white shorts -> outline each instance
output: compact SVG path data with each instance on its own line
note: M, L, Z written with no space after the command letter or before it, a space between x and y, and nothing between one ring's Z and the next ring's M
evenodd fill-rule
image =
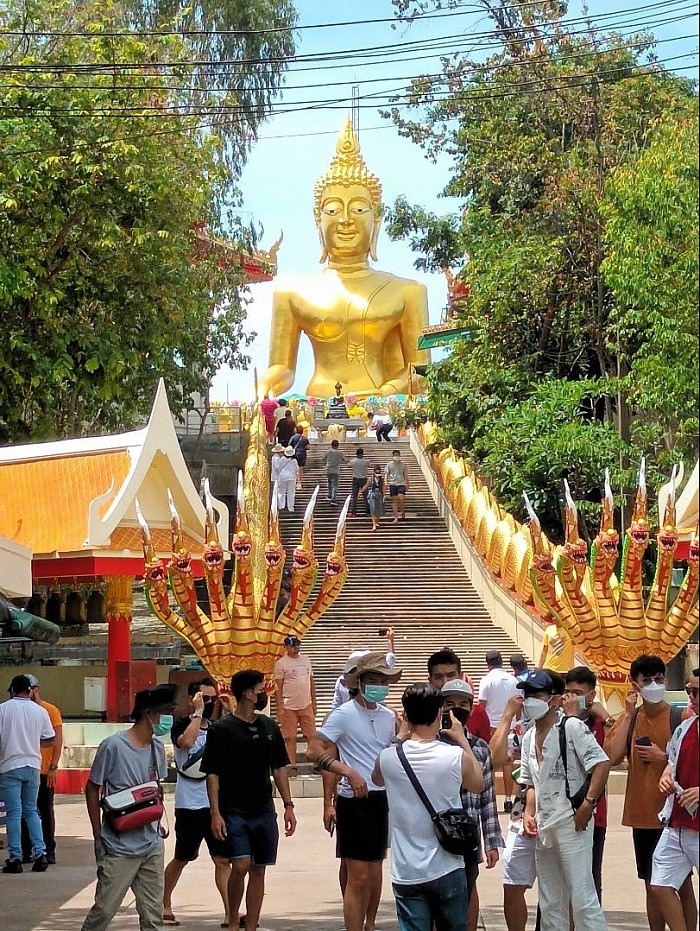
M699 863L700 853L698 832L687 828L682 829L665 827L653 855L651 881L650 886L671 887L678 890L694 867L696 872L700 870Z
M505 848L502 857L503 870L502 877L503 885L522 886L532 888L536 878L536 838L520 833L520 825L511 823L507 834Z

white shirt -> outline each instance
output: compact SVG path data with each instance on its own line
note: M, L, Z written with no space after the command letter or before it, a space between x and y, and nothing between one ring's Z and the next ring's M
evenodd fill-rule
M322 737L334 743L337 747L341 762L357 771L366 782L370 791L384 791L383 787L376 785L372 780L372 774L376 760L382 750L389 746L396 733L396 718L394 713L379 703L374 709L368 709L353 699L332 712L321 728L320 733ZM353 792L344 776L339 785L339 794L345 797L353 797Z
M397 884L413 884L433 881L464 866L463 857L448 852L439 844L430 815L414 789L398 757L396 748L392 746L381 753L380 768L385 781L389 808L391 840L391 880ZM462 753L461 748L438 741L422 742L408 739L403 744L405 754L426 794L436 811L463 807L460 796Z
M41 740L48 740L55 737L55 732L46 710L28 697L14 697L0 705L0 773L25 767L41 770Z
M299 470L299 466L295 458L282 455L273 460L271 468L271 481L280 483L296 481Z
M536 727L530 728L523 737L522 746L520 783L535 787L538 831L543 845L550 846L546 832L561 823L573 820L574 815L572 805L566 794L566 778L560 750L559 730L564 719L563 714L547 734L543 744L541 761L537 760L535 743ZM569 791L572 796L578 792L595 766L609 759L586 724L578 718L569 717L566 726L567 762Z
M174 809L183 809L196 810L210 808L206 784L207 779L194 779L183 776L178 772L175 792ZM201 728L194 743L190 749L180 748L173 742L173 749L175 762L178 769L183 767L187 762L188 758L198 752L205 745L208 734L208 728Z
M515 695L521 694L517 688L517 681L515 677L502 668L494 668L481 679L479 690L478 701L486 701L486 711L492 728L498 727L509 699Z

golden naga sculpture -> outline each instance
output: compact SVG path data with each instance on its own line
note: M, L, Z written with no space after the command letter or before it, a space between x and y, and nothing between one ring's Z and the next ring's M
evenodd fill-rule
M571 637L577 651L597 673L605 693L622 701L628 688L627 678L631 661L643 652L653 653L668 661L677 655L698 625L698 594L700 575L700 545L697 527L690 544L687 571L676 599L669 605L669 588L678 537L675 508L675 469L662 523L657 535L656 573L647 602L643 599L642 560L650 539L644 460L641 464L632 522L625 533L619 580L614 572L619 560L619 535L613 525L615 503L607 472L600 527L589 554L586 542L580 537L576 505L566 484L565 544L555 548L542 531L536 513L525 495L530 526L522 525L506 514L472 469L450 448L428 455L447 499L477 552L501 586L513 596L540 622L552 620ZM434 442L435 427L428 423L419 429L419 437L426 450Z
M422 328L428 324L427 293L423 284L371 268L369 258L376 260L376 246L383 213L381 183L367 168L349 119L336 145L336 153L326 174L316 183L314 194L314 215L322 247L321 263L328 263L320 275L296 278L286 287L280 284L274 292L268 369L261 378L261 393L284 394L293 385L301 334L306 333L314 350L315 370L305 393L315 396L330 397L337 381L341 382L346 393L362 397L418 392L421 380L412 376L411 365L429 363L430 353L416 349Z
M229 688L231 675L245 668L256 668L271 677L275 661L284 653L283 638L293 633L301 638L338 597L349 572L345 556L345 531L349 502L348 498L339 518L333 551L327 556L326 569L312 606L306 607L315 584L319 566L314 551L314 512L318 487L305 511L301 541L293 551L290 600L277 617L277 607L286 555L281 543L276 488L273 492L268 516L269 494L255 494L256 487L269 488L267 454L256 455L257 435L264 427L258 414L251 429L251 445L244 475L239 473L236 529L231 549L235 561L232 586L227 595L223 587L224 552L219 538L209 488L205 482L206 521L204 550L202 557L210 607L209 616L202 611L197 602L192 567L192 554L184 547L179 516L171 501L172 558L166 566L153 549L149 527L137 503L137 515L142 533L145 562L146 594L153 613L188 643L221 688ZM261 558L262 575L256 573L256 556ZM171 607L169 588L177 604L177 611Z

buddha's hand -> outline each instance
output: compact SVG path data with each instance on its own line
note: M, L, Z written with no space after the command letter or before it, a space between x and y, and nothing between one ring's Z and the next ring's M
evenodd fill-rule
M388 381L382 384L378 390L378 394L385 397L393 395L406 393L407 389L407 384L406 380L402 378L401 380L397 379Z
M258 385L259 397L264 397L271 392L273 396L278 396L283 394L291 388L294 382L295 374L292 370L282 365L273 365L260 377Z

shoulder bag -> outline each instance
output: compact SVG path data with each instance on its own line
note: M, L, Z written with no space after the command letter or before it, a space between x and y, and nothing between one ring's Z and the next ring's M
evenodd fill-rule
M106 821L115 833L120 834L141 828L148 824L161 821L164 815L163 793L158 772L158 765L154 741L151 740L151 762L156 779L102 797L100 803ZM164 838L168 836L169 831L159 826L158 831L159 835Z
M479 827L476 821L462 808L446 809L438 813L428 798L414 771L410 765L401 744L397 744L398 758L421 801L430 815L438 841L442 847L450 853L463 856L466 864L478 862L480 848Z
M569 716L564 716L559 724L559 741L560 753L564 770L565 780L565 793L572 806L575 813L582 805L589 793L591 781L591 775L588 773L586 779L580 789L572 796L568 776L568 754L566 734L566 723L569 719Z

